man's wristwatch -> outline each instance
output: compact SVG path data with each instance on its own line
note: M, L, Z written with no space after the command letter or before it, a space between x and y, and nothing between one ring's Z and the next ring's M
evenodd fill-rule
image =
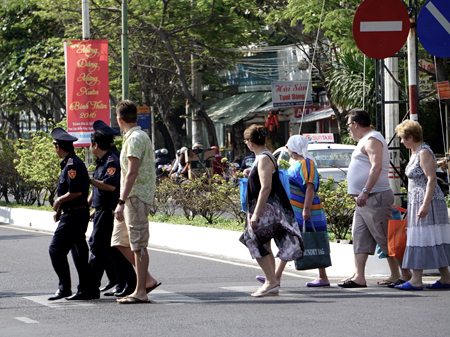
M118 200L118 205L124 205L125 203L125 201L121 199Z
M362 191L364 193L368 195L369 195L369 193L367 189L365 188L363 188Z

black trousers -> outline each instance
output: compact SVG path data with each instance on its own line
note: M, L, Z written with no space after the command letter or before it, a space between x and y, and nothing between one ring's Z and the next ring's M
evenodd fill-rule
M99 210L95 212L93 223L93 230L89 240L89 244L91 253L89 260L89 264L91 277L92 292L96 295L98 295L102 277L107 263L110 258L111 242L112 230L113 232L114 215L113 210Z
M49 253L53 267L59 279L59 289L64 292L71 292L71 285L70 270L67 257L69 251L71 251L74 263L78 273L79 278L78 293L89 291L89 269L88 264L89 250L86 241L85 234L88 226L89 218L89 210L87 209L80 209L72 210L61 215L59 224L55 232L49 247Z

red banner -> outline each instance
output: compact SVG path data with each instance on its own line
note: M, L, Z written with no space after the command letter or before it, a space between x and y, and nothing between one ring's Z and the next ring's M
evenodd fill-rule
M84 41L68 41L64 43L66 66L66 82L67 132L79 139L74 145L75 147L90 146L90 136L93 131L92 125L94 121L101 120L110 126L109 85L108 54L108 40L86 40Z

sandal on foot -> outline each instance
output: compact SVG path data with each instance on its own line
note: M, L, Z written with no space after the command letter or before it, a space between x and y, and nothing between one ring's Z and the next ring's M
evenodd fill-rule
M148 294L155 289L161 285L161 282L157 283L154 285L154 286L146 288L146 293Z
M386 286L391 284L395 282L396 281L392 281L388 279L380 281L379 282L378 280L377 285Z
M425 286L427 287L425 288L432 289L441 289L448 288L446 289L450 288L450 285L441 283L439 280L437 281L433 284Z
M265 282L265 278L266 277L257 275L256 278L257 282L258 280L259 282L264 284Z
M423 287L416 287L412 286L409 282L404 282L404 283L400 285L396 285L395 287L396 289L407 290L407 291L412 290L423 290Z
M337 285L343 288L364 288L368 286L366 284L362 285L363 284L358 284L352 280L348 280L343 283L340 283Z
M118 299L117 302L117 303L122 304L133 304L148 303L148 300L142 300L138 298L131 296L127 296L122 299Z
M272 288L267 290L268 291L262 292L264 293L255 292L250 295L253 297L261 297L269 295L274 295L278 294L277 291L279 291L280 286L279 285L277 286Z
M320 279L317 279L311 282L307 282L306 285L308 287L319 287L330 286L330 283L328 282L324 282L324 281Z
M401 279L397 279L394 283L393 281L392 283L387 285L387 287L391 288L395 288L393 287L404 284L406 282L408 282Z

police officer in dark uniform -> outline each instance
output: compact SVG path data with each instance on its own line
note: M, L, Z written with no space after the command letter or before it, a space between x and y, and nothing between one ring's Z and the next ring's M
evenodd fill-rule
M96 159L97 166L91 181L93 188L88 200L89 205L96 209L90 214L93 219L93 230L89 240L91 255L89 261L92 285L92 293L99 298L101 280L107 261L110 260L111 241L114 219L114 210L120 196L120 166L119 159L112 153L109 136L102 131L95 131L91 136L91 144L90 148Z
M88 260L89 252L85 235L89 220L89 209L87 200L89 191L89 179L87 170L82 160L75 155L73 143L77 138L70 135L63 129L59 127L51 131L51 136L54 140L55 151L62 160L60 164L62 169L57 189L57 198L53 205L55 222L60 220L51 242L49 252L53 267L59 278L59 286L57 292L47 300L57 300L63 298L70 300L88 300L93 299L89 287L89 275ZM77 292L72 297L70 271L67 256L70 250L80 279Z
M112 290L103 294L106 296L124 297L132 293L136 286L136 274L133 266L123 255L117 248L113 247L110 250L110 258L106 260L105 271L109 281L100 291L106 291L112 288ZM120 131L112 128L99 119L92 124L95 131L103 131L109 138L112 153L120 160L120 153L114 144L114 136L120 134ZM120 188L117 192L117 197L115 206L120 195ZM120 163L118 161L119 166L120 168ZM120 171L118 176L120 177Z

